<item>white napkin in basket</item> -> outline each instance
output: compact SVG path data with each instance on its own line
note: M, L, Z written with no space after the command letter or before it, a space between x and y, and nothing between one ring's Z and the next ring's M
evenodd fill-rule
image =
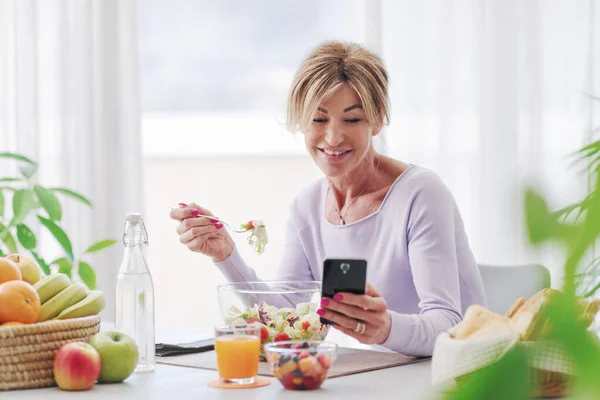
M576 370L567 352L557 344L549 342L519 342L519 335L505 332L494 337L462 340L463 339L452 339L448 333L443 333L437 338L432 359L432 385L445 384L459 377L475 371L494 363L502 357L511 349L516 346L522 346L529 354L530 367L542 370L572 375Z
M462 340L464 339L452 339L448 333L443 333L437 337L432 358L432 385L446 384L456 378L475 371L489 365L498 360L502 357L519 342L519 335L515 333L509 333L507 332L493 337Z

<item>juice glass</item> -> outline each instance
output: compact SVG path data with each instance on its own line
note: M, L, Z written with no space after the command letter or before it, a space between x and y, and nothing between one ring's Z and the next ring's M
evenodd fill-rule
M215 328L215 350L216 354L218 371L221 380L228 383L243 385L253 384L256 380L259 365L260 351L260 324L251 324L244 327L238 327L220 326Z

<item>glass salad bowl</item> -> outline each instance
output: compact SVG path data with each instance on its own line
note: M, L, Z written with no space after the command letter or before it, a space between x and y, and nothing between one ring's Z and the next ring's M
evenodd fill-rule
M223 284L217 287L219 308L225 324L234 327L242 327L248 324L257 322L261 324L261 360L266 360L264 345L273 342L300 340L323 340L329 331L329 326L320 323L319 316L316 312L320 303L321 293L321 281L252 281Z

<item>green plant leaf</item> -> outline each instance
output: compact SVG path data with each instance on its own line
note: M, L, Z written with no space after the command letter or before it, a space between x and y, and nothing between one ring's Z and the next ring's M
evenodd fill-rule
M50 267L40 255L33 251L30 251L30 252L43 271L46 275L50 275L51 273Z
M6 255L2 250L0 247L0 257L5 257Z
M556 227L556 219L549 212L545 201L542 196L532 189L527 189L525 196L525 219L530 241L533 244L539 244L555 235Z
M38 184L34 185L34 190L42 206L47 212L51 220L58 221L62 218L62 211L61 206L58 200L54 194L50 191L42 186Z
M444 394L443 399L448 400L493 399L501 400L510 399L521 400L529 399L531 392L529 384L528 363L528 357L524 350L517 348L510 350L499 360L489 366L485 367L470 374L456 388L452 388Z
M86 204L91 207L93 207L92 202L88 199L82 195L78 193L68 189L62 188L49 188L50 191L57 192L68 196L78 200Z
M8 249L9 253L15 253L18 251L16 243L10 231L10 227L5 226L4 224L0 223L0 241L4 243Z
M15 225L21 222L29 213L34 208L35 204L33 193L30 189L20 189L15 192L13 196L12 207L13 205L13 224Z
M89 247L85 252L86 254L89 253L96 252L111 246L118 242L116 241L118 240L104 240L96 243Z
M7 230L4 234L4 238L1 240L4 242L8 249L10 253L16 253L18 252L18 248L15 240L11 232Z
M4 217L4 213L5 199L2 191L0 189L0 218L2 218Z
M20 178L0 178L0 182L15 182L22 181L22 179Z
M7 152L4 152L0 153L0 158L7 158L14 159L25 162L29 164L36 164L36 163L27 157L19 154Z
M69 277L70 278L72 278L72 261L66 258L60 258L56 260L55 260L50 264L53 265L57 265L59 268L58 272L63 273Z
M31 229L24 224L20 223L16 228L17 237L22 246L27 250L31 250L35 248L37 243L35 235L31 230Z
M87 262L79 261L78 273L83 282L87 285L90 290L96 289L96 275L94 270Z
M56 239L65 251L67 255L68 260L72 263L74 259L71 242L64 230L52 221L43 217L38 215L37 217L40 221L50 232Z

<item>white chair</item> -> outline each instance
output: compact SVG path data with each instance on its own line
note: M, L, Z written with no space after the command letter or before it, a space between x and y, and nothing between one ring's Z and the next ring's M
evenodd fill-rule
M551 283L551 278L548 269L542 265L536 264L512 266L484 265L478 264L481 274L487 299L487 308L499 314L504 315L519 297L528 298L540 290L550 287Z

